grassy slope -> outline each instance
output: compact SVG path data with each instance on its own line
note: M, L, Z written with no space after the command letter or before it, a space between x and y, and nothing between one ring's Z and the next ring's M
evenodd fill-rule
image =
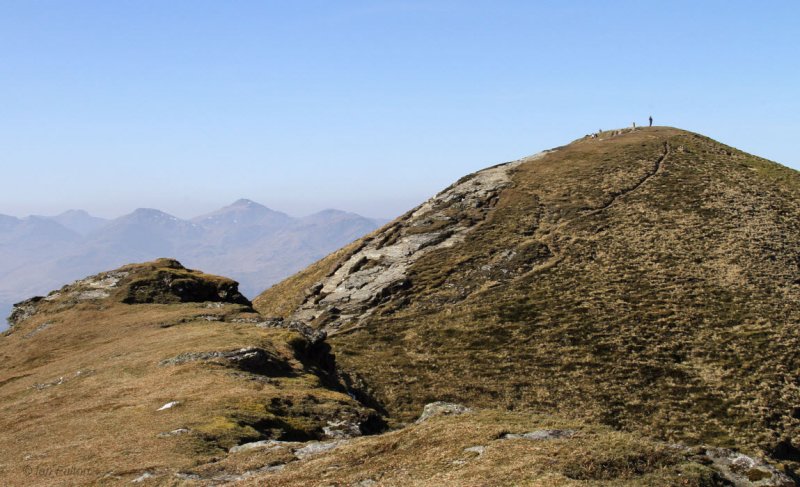
M324 387L311 362L298 360L310 344L296 332L283 329L265 329L232 320L258 317L245 305L226 303L122 304L118 298L128 297L130 285L146 283L154 274L172 273L183 280L188 277L213 283L231 281L193 271L177 270L147 264L122 268L132 272L109 298L70 302L64 293L39 313L17 325L10 334L0 339L0 434L0 477L5 485L49 485L92 482L125 483L147 471L157 473L200 468L237 444L266 438L306 440L319 438L326 422L369 412L343 392ZM271 358L273 365L262 373L248 373L221 361L162 366L160 362L184 353L237 350L246 347L261 347ZM158 435L182 428L191 429L191 433L162 438ZM73 473L53 476L47 473L58 467L71 468ZM181 403L170 410L156 411L173 400Z
M486 407L556 411L663 438L772 451L778 457L795 460L800 439L800 385L796 376L800 363L800 174L694 134L670 128L651 128L598 139L582 139L518 168L513 187L505 190L496 206L463 244L423 256L411 269L412 288L381 307L362 327L329 338L340 362L362 374L391 412L408 420L431 400L453 400ZM256 306L280 309L281 284L259 297ZM311 287L315 281L299 279L287 281L296 289ZM793 442L788 451L773 451L781 439ZM656 165L668 143L669 153L656 173ZM333 271L335 262L323 260L324 273ZM411 302L403 307L392 306L400 298ZM544 244L553 257L541 256Z
M266 466L287 464L283 470L249 477L254 485L341 485L372 478L384 485L486 485L518 483L533 485L596 485L599 479L608 486L657 485L717 486L716 475L688 451L678 451L663 444L568 419L482 410L458 417L441 417L388 434L353 439L331 452L299 462L286 448L227 453L231 446L267 438L301 442L320 438L321 428L331 422L372 413L345 394L330 387L316 366L308 341L295 332L280 328L260 328L243 320L260 319L246 304L219 302L175 302L174 296L154 294L167 281L181 284L189 281L229 286L230 280L176 267L174 260L122 267L128 274L107 290L108 297L75 298L122 274L116 270L64 288L38 304L38 313L21 321L0 340L0 443L0 483L7 485L126 485L146 472L153 475L143 485L207 485ZM161 362L188 353L237 350L257 346L271 356L271 366L260 373L247 372L221 360L164 366ZM574 438L544 442L499 439L506 432L521 433L540 428L565 428L578 431ZM135 289L148 291L141 295L164 303L124 305ZM487 447L480 457L463 449L479 445ZM158 412L160 406L179 400L178 406ZM182 435L163 435L181 429L189 430Z
M582 424L550 416L544 417L496 411L477 411L466 415L434 418L424 423L376 436L356 439L327 454L290 464L279 472L257 477L244 485L290 486L294 487L326 485L435 486L501 486L518 485L548 487L586 486L650 486L654 487L683 486L724 486L711 469L697 462L691 451L682 451L632 435L614 431L609 428ZM574 437L542 441L501 439L505 433L523 433L536 429L575 429ZM484 446L483 453L466 449Z

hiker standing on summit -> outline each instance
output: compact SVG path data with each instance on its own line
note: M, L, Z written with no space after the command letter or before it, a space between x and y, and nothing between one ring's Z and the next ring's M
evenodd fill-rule
M652 127L653 121L653 117L651 116L649 116L649 126Z

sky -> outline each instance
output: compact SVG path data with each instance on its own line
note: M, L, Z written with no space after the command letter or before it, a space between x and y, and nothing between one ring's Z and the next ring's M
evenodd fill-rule
M116 217L139 207L157 208L183 218L199 215L245 197L297 216L332 207L386 219L401 214L469 172L567 143L592 131L641 124L652 114L656 125L671 125L697 132L800 170L800 95L800 2L790 1L510 1L345 1L63 0L0 0L0 213L21 216L83 208L98 216Z

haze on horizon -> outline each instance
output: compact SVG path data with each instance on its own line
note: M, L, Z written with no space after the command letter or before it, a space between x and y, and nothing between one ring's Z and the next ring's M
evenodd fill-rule
M192 2L49 2L10 1L0 5L0 144L3 148L0 187L0 213L18 216L59 213L76 207L105 218L119 216L139 207L157 208L182 218L197 216L245 197L296 216L334 207L372 217L391 218L412 207L468 172L568 142L589 132L645 122L652 113L656 123L697 131L752 153L800 169L800 156L795 140L798 129L800 64L789 62L800 46L800 5L790 1L771 2L769 8L748 2L609 2L600 7L592 2L503 2L408 1Z

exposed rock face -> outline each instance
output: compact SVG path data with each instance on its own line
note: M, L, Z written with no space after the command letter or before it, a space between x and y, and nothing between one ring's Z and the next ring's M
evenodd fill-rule
M425 405L422 413L415 423L419 424L422 423L433 417L457 415L464 414L470 412L470 408L460 404L441 402L433 402Z
M438 249L448 248L463 240L465 234L484 218L486 214L496 203L500 192L511 184L512 171L522 163L542 157L542 153L524 159L492 167L463 178L397 221L378 237L367 241L326 278L312 287L304 303L293 316L295 320L315 323L317 327L335 330L348 325L356 325L369 315L376 305L410 286L408 271L411 265L424 255Z
M302 460L312 456L327 452L340 446L343 442L343 440L330 440L332 441L320 442L310 442L301 448L294 451L294 453L297 458Z
M237 453L261 449L275 449L284 448L299 447L303 443L295 442L289 442L274 440L262 440L260 441L252 442L232 447L229 451L229 453Z
M43 299L40 295L27 300L14 304L11 314L8 318L8 322L12 327L17 324L33 316L38 311L38 303Z
M539 440L547 440L565 438L571 437L575 434L575 430L536 430L527 433L517 434L510 433L503 436L503 438L511 440L514 439Z
M735 451L724 449L712 449L705 451L705 456L711 460L713 468L735 487L790 487L797 485L790 478L762 460L750 457Z
M22 302L15 304L8 321L13 326L35 315L43 309L54 311L62 310L83 302L95 302L108 299L128 304L138 304L151 303L165 304L185 302L207 302L230 303L250 306L250 302L238 291L238 284L230 279L187 269L174 259L159 259L152 262L128 265L116 270L102 273L79 280L50 293L46 297L37 296Z
M327 426L323 427L323 431L326 437L336 439L344 439L363 435L362 434L362 425L356 422L344 420L340 420L336 421L329 421Z
M292 368L285 360L266 350L256 347L248 347L240 349L227 351L195 352L185 353L169 359L164 360L159 364L163 366L174 365L180 365L192 362L214 362L233 366L244 371L256 373L265 376L284 376L292 372Z
M186 269L177 261L170 259L159 259L149 272L127 284L127 294L122 301L127 304L148 303L201 302L207 301L231 303L249 305L249 301L238 292L238 284L230 279L207 275Z

